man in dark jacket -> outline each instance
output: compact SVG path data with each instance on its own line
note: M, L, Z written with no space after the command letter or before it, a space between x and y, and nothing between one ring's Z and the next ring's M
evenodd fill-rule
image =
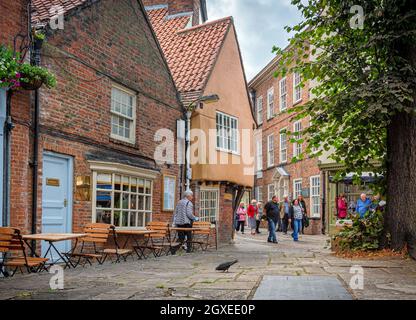
M268 221L269 233L268 242L278 243L276 235L276 226L280 219L280 209L277 196L273 196L272 201L269 201L264 207Z

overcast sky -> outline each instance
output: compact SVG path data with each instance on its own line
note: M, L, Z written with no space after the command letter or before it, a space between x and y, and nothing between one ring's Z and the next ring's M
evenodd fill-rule
M210 21L228 16L233 16L236 27L248 82L275 56L271 53L273 45L283 47L287 46L289 34L284 30L284 26L288 25L292 26L300 21L300 15L295 6L291 5L291 0L207 0L208 16Z

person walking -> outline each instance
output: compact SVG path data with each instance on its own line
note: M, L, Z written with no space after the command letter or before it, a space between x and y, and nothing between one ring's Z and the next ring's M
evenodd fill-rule
M257 200L253 199L250 204L247 211L248 221L249 226L251 230L251 235L255 235L256 233L256 219L258 212L257 204Z
M263 213L263 210L262 203L260 202L257 203L257 208L256 223L256 233L259 234L261 233L259 229L260 226Z
M193 196L193 191L187 190L184 195L185 195L184 199L180 200L177 205L174 212L173 221L173 225L179 228L192 228L192 223L195 221L199 221L198 217L194 216L193 212L193 202L192 204ZM179 242L183 245L185 241L185 236L187 241L185 248L187 253L190 253L192 250L192 231L181 231L177 233Z
M296 243L299 239L299 232L301 231L302 227L303 215L303 211L298 199L295 199L293 205L292 210L292 214L291 218L293 222L294 228L292 235L293 238Z
M283 232L286 236L289 227L289 223L291 215L291 210L292 206L289 200L288 196L284 196L283 207L283 215L282 226Z
M241 202L240 206L237 211L238 223L237 228L237 232L241 230L241 233L244 234L244 229L246 220L246 216L247 212L245 208L245 204Z
M280 209L277 196L273 196L271 201L270 201L265 205L264 209L265 209L268 222L269 231L268 242L278 243L276 233L276 224L278 223L280 216Z
M302 216L303 214L302 221L302 227L300 233L303 234L304 234L304 228L307 227L308 227L309 223L307 215L307 208L306 203L304 200L302 195L298 195L298 199L297 197L298 202L302 209Z
M348 206L345 194L340 194L340 195L337 201L337 218L340 219L345 219L347 216L347 212Z
M364 192L357 201L356 206L356 212L359 214L360 218L363 218L368 211L369 211L372 204L372 202L367 196Z

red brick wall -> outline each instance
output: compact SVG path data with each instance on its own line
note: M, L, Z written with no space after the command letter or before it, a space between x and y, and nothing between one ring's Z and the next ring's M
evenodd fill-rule
M279 114L280 100L279 83L282 77L276 78L271 74L263 76L265 77L250 89L255 89L256 94L256 98L263 97L263 123L258 130L262 130L263 172L263 178L256 180L256 186L263 186L263 199L260 200L265 204L268 199L268 185L274 183L273 177L276 173L276 168L281 165L280 160L280 130L285 128L293 132L294 121L292 121L294 114L283 113ZM318 159L307 157L303 160L293 163L291 161L294 156L294 148L289 138L287 144L288 149L287 154L288 160L284 167L290 175L289 186L289 195L292 196L294 192L293 180L302 179L302 188L310 188L310 177L320 175L320 171L318 167ZM267 121L267 92L272 86L274 89L274 109L277 115L273 118ZM267 139L270 134L274 134L274 166L268 168L267 163ZM287 108L294 106L293 89L293 75L288 73L287 78ZM312 234L321 234L322 221L320 220L311 220L311 226L305 230L305 233ZM305 103L309 98L309 88L307 83L302 90L302 101L299 103ZM303 130L309 125L309 118L305 118L301 120ZM308 215L310 214L310 198L305 198ZM303 152L307 146L305 142L302 147ZM321 195L322 193L322 178L321 180Z
M103 0L70 16L65 21L64 30L49 31L42 52L42 65L51 70L57 77L57 87L53 89L42 88L40 102L40 129L38 215L37 231L41 231L42 210L41 206L42 192L42 155L45 150L71 156L74 160L74 187L76 176L92 174L84 153L106 150L128 154L153 161L155 149L158 143L153 141L155 132L164 127L176 132L176 120L182 117L182 111L174 84L151 30L138 4L128 0ZM15 118L22 124L14 129L13 136L12 224L23 228L23 232L29 232L31 225L31 169L29 165L32 145L28 128L30 121L28 106L15 103ZM111 90L113 84L119 84L137 93L136 118L136 144L129 144L110 139L111 128L110 124ZM177 192L179 198L179 165L157 166L161 173L153 186L153 220L171 220L172 212L161 212L162 190L162 182L161 175L166 173L177 177ZM73 232L79 232L85 224L92 221L92 205L90 201L77 201L74 196L73 211Z

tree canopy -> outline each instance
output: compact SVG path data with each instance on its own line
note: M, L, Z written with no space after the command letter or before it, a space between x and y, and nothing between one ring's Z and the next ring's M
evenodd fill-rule
M416 113L414 105L414 89L416 85L416 65L398 53L402 47L416 42L416 9L413 0L355 0L351 1L333 0L292 0L292 4L296 5L302 14L304 20L293 27L286 27L286 31L295 33L286 49L274 48L275 53L281 56L276 76L296 71L301 73L303 82L310 80L317 84L311 89L311 99L304 104L295 107L290 111L297 112L296 119L311 116L311 125L302 133L309 144L306 152L311 153L312 148L320 147L319 155L324 151L331 151L331 159L344 165L345 169L339 173L370 171L386 175L387 140L387 129L393 116L399 112ZM374 160L380 161L381 166L375 165Z

